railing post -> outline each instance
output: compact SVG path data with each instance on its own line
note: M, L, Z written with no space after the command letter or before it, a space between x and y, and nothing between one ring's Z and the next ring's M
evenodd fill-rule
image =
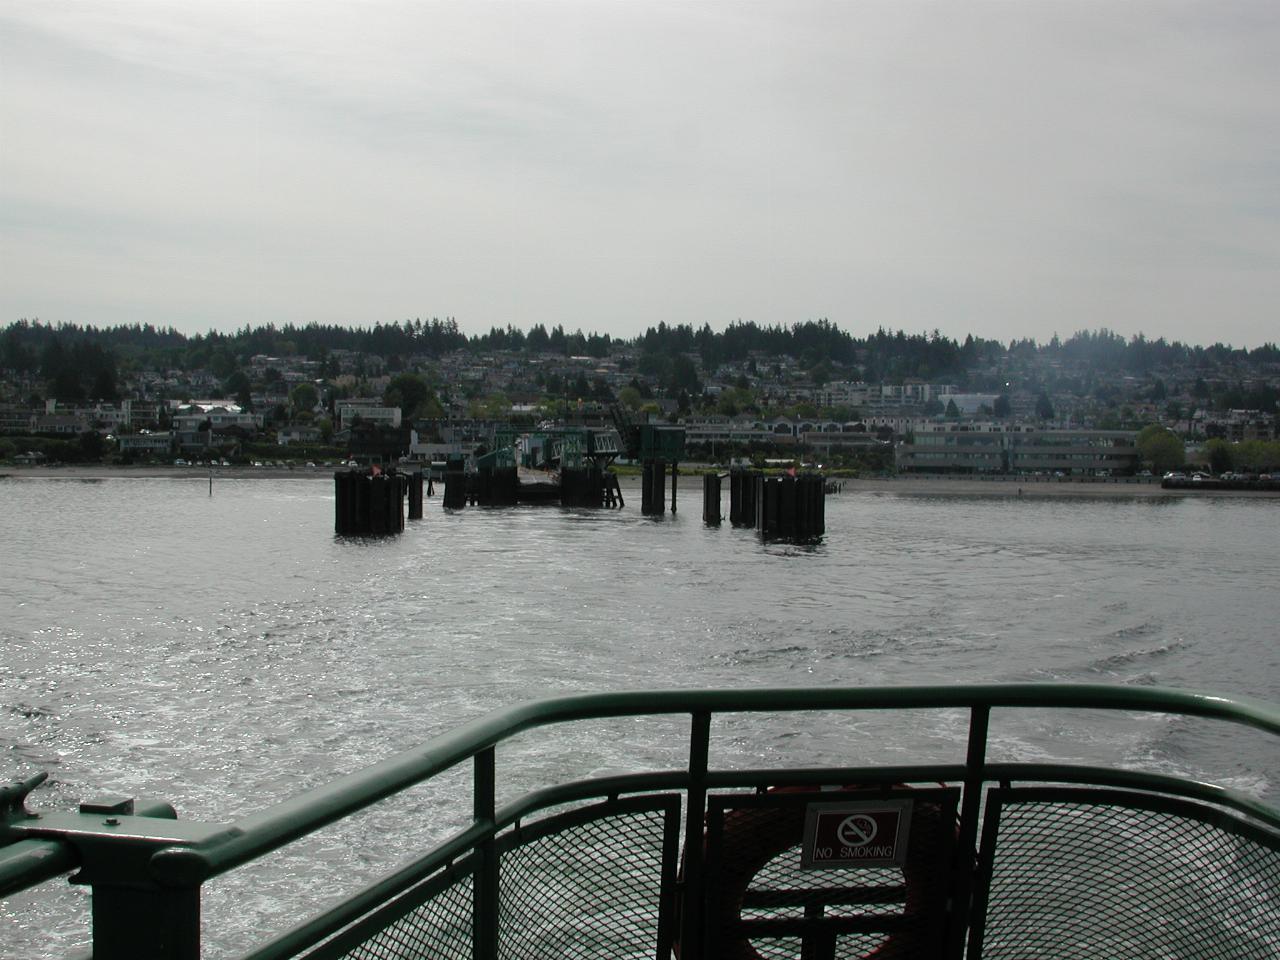
M959 959L962 955L966 932L971 921L970 912L976 865L976 842L979 812L985 775L985 757L989 728L990 706L984 704L972 706L967 749L965 777L956 852L957 857L954 888L956 896L948 956Z
M489 837L477 845L478 860L473 881L473 960L496 960L498 944L498 892L499 868L496 845L492 832L495 821L495 748L491 747L474 755L473 818L477 823L484 822L490 825Z
M199 960L201 951L201 878L162 883L151 871L152 856L170 846L197 843L222 830L219 826L178 822L173 807L165 802L136 802L130 798L113 797L81 803L79 815L56 814L40 817L35 828L62 837L75 848L80 869L70 882L92 887L92 931L94 960L132 960L141 956L154 960Z
M158 960L200 960L200 887L169 889L131 884L115 885L99 881L92 883L93 960L137 960L140 956Z
M680 938L682 960L701 960L704 953L705 935L703 920L705 905L703 877L705 807L706 803L706 778L708 766L710 718L710 712L697 712L692 715L685 837L685 846Z

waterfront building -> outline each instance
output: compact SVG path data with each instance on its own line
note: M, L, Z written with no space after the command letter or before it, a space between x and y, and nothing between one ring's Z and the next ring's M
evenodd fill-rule
M919 424L908 438L894 449L896 465L901 473L975 473L1008 474L1061 473L1074 476L1132 475L1140 465L1135 432L1119 430L1048 429L1018 424L1009 425L991 422Z
M806 448L829 455L833 450L848 452L858 450L889 449L891 442L880 438L874 433L869 433L864 430L848 430L832 431L822 429L807 431L800 435L801 442Z
M192 432L204 429L205 424L211 429L222 429L233 426L252 431L260 430L264 423L262 415L243 411L237 404L219 400L194 400L189 403L179 406L172 418L173 427L180 432Z
M33 429L35 433L68 435L75 435L88 430L88 422L73 414L44 414L36 416L33 420Z
M8 433L25 434L31 432L34 426L35 418L35 412L27 407L16 405L1 405L0 410L0 433Z
M159 457L164 457L171 453L175 436L171 431L155 432L142 431L138 433L122 435L117 438L118 448L121 454L144 455Z

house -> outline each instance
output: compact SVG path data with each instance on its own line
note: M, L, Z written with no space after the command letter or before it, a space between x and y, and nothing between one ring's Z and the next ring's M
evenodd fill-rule
M277 431L277 445L286 446L292 444L315 444L321 441L321 432L317 427L305 425L291 425Z

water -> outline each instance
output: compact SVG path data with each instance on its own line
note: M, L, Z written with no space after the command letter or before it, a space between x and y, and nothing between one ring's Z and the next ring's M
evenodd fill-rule
M118 794L169 799L185 818L227 821L423 741L483 712L525 699L575 692L670 687L849 685L1060 680L1189 687L1280 702L1279 501L1253 499L936 497L862 493L829 497L825 542L813 547L762 545L749 531L703 528L689 483L677 518L641 519L634 490L624 512L471 509L448 516L431 500L427 518L396 538L361 542L332 536L332 481L218 480L210 499L206 480L0 481L0 743L3 777L50 771L35 805L69 809L81 798ZM206 888L206 956L232 956L338 895L326 867L349 889L400 861L406 844L440 836L470 805L455 803L466 778L453 776L442 790L421 790ZM1210 777L1280 804L1280 759L1272 742L1217 725L1146 717L1050 716L1032 713L993 725L995 759L1045 758L1118 764ZM716 724L714 764L956 760L963 717L932 714L901 723L878 717L730 718ZM525 737L499 755L507 792L576 775L683 762L682 726L653 719ZM86 940L85 892L60 882L0 903L0 958L62 957Z

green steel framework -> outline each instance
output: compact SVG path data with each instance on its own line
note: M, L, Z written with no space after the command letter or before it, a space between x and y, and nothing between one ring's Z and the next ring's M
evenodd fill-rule
M679 836L699 837L729 805L776 803L766 788L864 784L876 797L914 785L951 789L959 805L938 953L865 953L869 956L1148 956L1141 946L1118 947L1110 928L1082 929L1043 951L1008 944L1009 929L1031 939L1077 899L1097 896L1098 882L1082 891L1076 881L1092 867L1077 863L1091 840L1078 831L1086 820L1124 839L1151 824L1141 842L1122 841L1140 876L1126 878L1126 890L1146 882L1158 900L1170 883L1166 851L1152 852L1148 836L1168 836L1206 862L1230 856L1226 869L1241 870L1260 901L1247 904L1246 931L1261 952L1252 954L1233 940L1214 953L1212 918L1191 917L1187 957L1280 956L1280 812L1232 789L1152 773L1060 764L991 764L985 760L991 710L1017 708L1094 709L1165 713L1221 720L1280 736L1280 712L1262 703L1165 689L1050 684L1046 685L666 691L587 695L526 703L493 713L424 744L230 824L178 821L168 805L135 806L132 800L82 807L80 813L28 812L24 801L42 777L0 788L0 897L78 869L75 882L92 885L95 960L144 957L189 960L200 957L200 887L205 882L466 761L473 762L471 825L409 865L254 951L245 960L379 956L611 956L607 915L574 915L582 906L529 899L541 861L564 863L564 876L584 868L624 826L653 848L652 877L635 880L656 889L650 955L662 958L678 943L680 960L737 955L730 941L748 934L710 921L722 856L714 836L680 847ZM719 771L708 769L711 719L714 714L961 708L970 714L963 763L895 767L840 767ZM500 808L496 804L495 746L523 731L576 720L684 714L691 718L687 768L578 781L533 792ZM827 916L810 902L803 918L772 924L787 935L803 936L803 957L835 957L836 932L864 929L869 921ZM516 918L543 914L587 939L566 950L500 942ZM375 937L391 937L400 952L364 952ZM526 824L533 813L568 804L576 809ZM1147 904L1120 904L1138 926ZM1037 883L1047 884L1032 903L1018 898ZM443 939L425 946L418 940L428 928ZM1000 843L1025 859L1001 857ZM872 890L869 903L893 898ZM607 832L588 832L610 817Z

